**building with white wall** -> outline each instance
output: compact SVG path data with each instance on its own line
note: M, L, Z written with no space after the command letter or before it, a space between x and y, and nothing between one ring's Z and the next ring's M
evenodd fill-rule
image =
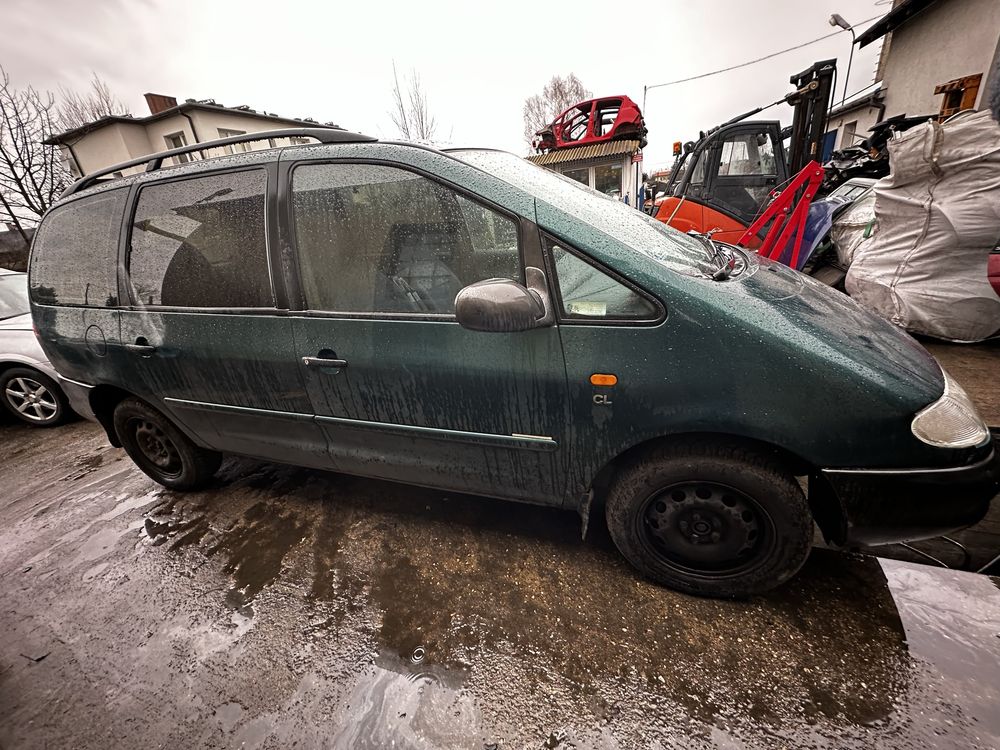
M59 147L66 167L77 178L117 164L161 151L237 135L286 128L301 127L338 128L332 123L321 124L309 119L288 118L243 107L226 107L209 100L196 101L190 100L180 104L172 97L149 93L144 96L151 112L147 117L108 116L49 138L45 143ZM206 157L239 151L254 150L298 142L295 137L279 143L259 142L232 145L204 152ZM199 153L175 157L175 161L183 162L200 157ZM124 171L142 171L141 165Z
M832 150L837 150L860 144L863 139L867 137L869 128L883 119L884 111L884 96L880 84L876 83L845 102L832 108L827 118L827 137L831 142Z
M874 124L893 116L929 116L943 119L963 109L984 109L991 105L990 91L1000 98L1000 0L894 0L893 9L856 39L860 48L881 40L882 45L874 84L832 109L828 117L827 142L834 150L860 144Z
M884 40L876 78L882 82L884 117L932 115L946 117L962 109L982 109L989 103L984 93L996 85L997 64L1000 53L1000 0L895 0L893 10L857 38L858 48Z

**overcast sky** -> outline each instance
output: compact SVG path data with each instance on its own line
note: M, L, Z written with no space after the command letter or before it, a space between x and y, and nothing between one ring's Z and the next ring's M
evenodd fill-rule
M835 11L863 30L862 20L886 14L891 0L662 0L644 3L507 1L494 4L424 0L420 2L353 2L170 0L1 0L0 5L0 61L16 84L55 90L60 85L84 89L92 70L103 76L136 116L149 114L141 94L148 91L184 98L211 98L228 106L245 105L287 116L310 117L386 138L398 135L390 119L393 59L401 73L418 70L439 125L439 136L460 145L483 145L524 153L521 112L524 99L540 90L551 75L574 72L596 96L627 94L641 104L644 87L734 65L833 32L827 18ZM845 32L824 41L733 72L649 92L645 114L650 140L645 156L645 169L669 164L671 144L790 91L789 76L824 58L839 58L838 102L843 88L851 35ZM851 92L871 84L879 44L855 51L850 80ZM791 109L782 105L767 112L788 122Z

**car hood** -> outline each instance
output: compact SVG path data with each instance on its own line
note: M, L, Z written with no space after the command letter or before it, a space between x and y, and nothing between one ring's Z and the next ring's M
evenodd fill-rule
M936 360L919 343L903 330L863 308L850 297L784 265L760 258L748 272L728 282L715 282L720 289L730 290L739 297L762 331L783 338L792 348L807 350L826 360L828 371L859 375L869 383L876 384L919 407L939 398L944 390L942 371Z
M29 331L33 331L33 324L30 312L22 315L0 320L0 331L8 330Z

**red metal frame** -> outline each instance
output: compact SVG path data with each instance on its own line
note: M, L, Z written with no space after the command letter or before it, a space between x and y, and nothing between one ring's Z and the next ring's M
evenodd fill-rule
M824 172L822 167L815 161L811 161L779 192L771 192L775 197L762 214L750 226L737 241L738 245L749 248L749 243L766 224L773 218L774 222L757 251L760 255L773 260L780 260L793 234L795 235L795 241L788 265L792 268L797 268L810 204L822 183ZM804 187L804 191L798 201L793 204L799 191Z
M644 140L646 133L643 117L637 104L627 96L621 95L593 99L580 102L562 112L547 126L535 134L534 146L536 150L541 151L599 143L629 137ZM598 110L604 105L618 106L618 112L612 125L603 135L594 135ZM584 135L576 140L570 140L565 137L565 130L570 121L586 112L587 122Z

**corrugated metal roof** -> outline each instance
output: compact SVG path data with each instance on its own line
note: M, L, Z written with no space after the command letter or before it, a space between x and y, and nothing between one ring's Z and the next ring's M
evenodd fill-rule
M616 140L583 146L553 150L543 154L538 154L527 157L529 161L541 166L548 166L554 164L633 154L640 150L640 140Z

